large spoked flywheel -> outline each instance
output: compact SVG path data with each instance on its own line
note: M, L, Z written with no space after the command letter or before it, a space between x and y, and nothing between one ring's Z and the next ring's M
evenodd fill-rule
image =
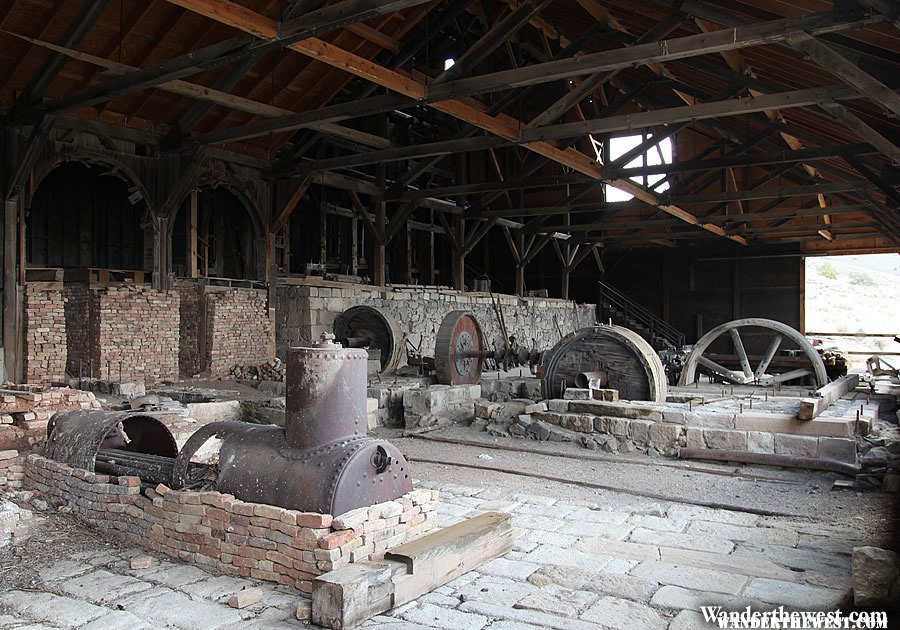
M701 372L706 373L717 380L730 383L769 386L798 380L806 384L814 384L818 387L824 386L828 381L825 365L813 346L800 332L785 324L774 320L759 318L744 318L725 323L711 330L697 341L687 359L678 385L694 384Z
M667 381L664 368L658 355L646 340L632 330L617 326L599 325L593 327L581 329L563 338L549 351L545 353L542 365L544 395L549 398L560 398L565 388L577 386L580 375L586 374L606 387L618 390L620 398L630 400L665 401L667 393Z

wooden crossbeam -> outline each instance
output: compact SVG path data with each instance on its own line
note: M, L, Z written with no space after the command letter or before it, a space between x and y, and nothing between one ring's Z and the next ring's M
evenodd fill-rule
M566 79L606 71L618 70L658 62L664 62L696 56L783 41L792 34L804 31L816 35L863 27L883 20L882 16L867 16L854 20L837 20L832 12L827 12L746 25L651 43L585 55L578 58L547 62L429 86L428 96L431 100L461 97Z
M781 109L819 105L837 99L851 99L859 96L854 90L843 86L826 86L766 95L669 108L547 126L522 130L521 139L526 142L564 138L592 134L611 133L621 131L643 129L669 124L731 116L775 109Z
M38 72L33 75L26 87L14 104L10 113L11 118L17 117L33 103L40 102L46 90L54 80L65 63L65 57L57 52L48 56ZM80 15L71 23L63 41L63 47L73 47L79 45L83 39L91 29L109 4L109 0L96 0L86 3Z
M311 183L311 179L307 176L299 184L285 205L278 214L272 224L271 233L277 233L283 228L285 223L293 212L299 202L307 192Z
M802 52L818 65L832 73L838 78L896 115L900 115L900 97L896 92L861 69L832 48L807 33L793 33L787 40L790 44Z
M370 147L385 148L392 146L387 139L368 133L340 126L335 122L352 117L339 115L340 110L315 110L316 114L305 112L298 114L289 110L179 79L159 84L156 88L175 94L188 97L210 104L214 104L256 115L285 120L298 120L303 122L292 128L308 127L327 134L347 139ZM112 74L121 75L138 70L134 67L40 40L15 33L9 34L35 45L43 47L65 56L104 68ZM218 136L213 132L192 140L199 144L211 144L229 142L254 137L233 132L229 135Z
M403 73L386 68L325 41L313 37L289 45L291 49L416 100L423 100L428 91L424 83ZM520 137L521 122L509 116L488 114L481 105L467 100L450 99L429 104L432 108L503 138L514 140ZM247 26L244 20L247 9L240 8L232 12L222 9L233 4L224 0L167 0L238 29L262 37L275 38L278 33L277 22L257 14L251 20L253 26ZM602 179L602 171L594 159L572 148L560 149L551 143L539 140L525 142L521 146L594 179ZM742 244L747 244L742 238L728 235L714 227L703 226L694 215L672 204L663 204L660 209L687 222ZM656 195L626 180L615 180L614 185L653 205L658 201ZM264 36L255 31L266 31ZM457 83L451 81L443 86Z

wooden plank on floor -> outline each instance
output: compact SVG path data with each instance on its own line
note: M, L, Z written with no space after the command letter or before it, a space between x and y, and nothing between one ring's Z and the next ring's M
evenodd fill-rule
M811 420L815 418L832 404L857 387L859 382L859 374L848 374L831 383L828 384L817 390L817 397L801 399L800 408L798 415L800 420Z
M313 581L312 598L312 620L314 624L336 630L347 630L372 617L408 602L511 550L515 536L510 515L491 512L467 520L391 549L383 561L371 561L356 563L318 577Z

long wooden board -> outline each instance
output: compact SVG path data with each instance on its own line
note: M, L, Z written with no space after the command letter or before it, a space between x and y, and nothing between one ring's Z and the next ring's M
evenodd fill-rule
M391 549L386 554L385 560L356 563L318 577L313 581L312 598L312 620L314 624L338 630L351 628L376 615L408 602L511 550L514 543L515 536L510 515L492 512L480 515Z
M832 404L857 387L859 382L859 374L848 374L831 383L828 384L817 390L817 398L805 398L801 400L800 409L798 414L799 420L811 420L815 418Z

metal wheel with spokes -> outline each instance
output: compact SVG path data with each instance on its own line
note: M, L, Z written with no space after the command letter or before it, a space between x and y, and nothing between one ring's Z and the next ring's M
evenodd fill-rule
M763 386L770 386L796 380L813 381L818 388L828 383L825 366L819 354L807 339L798 331L787 325L777 321L759 318L746 318L732 321L712 329L696 343L686 361L679 385L693 384L698 379L698 371L706 372L716 379L733 384L755 384ZM721 348L725 341L715 343L726 334L731 339L732 354L712 352L714 344ZM782 350L791 350L791 356L783 357L778 354ZM746 350L745 340L752 340L751 351Z

